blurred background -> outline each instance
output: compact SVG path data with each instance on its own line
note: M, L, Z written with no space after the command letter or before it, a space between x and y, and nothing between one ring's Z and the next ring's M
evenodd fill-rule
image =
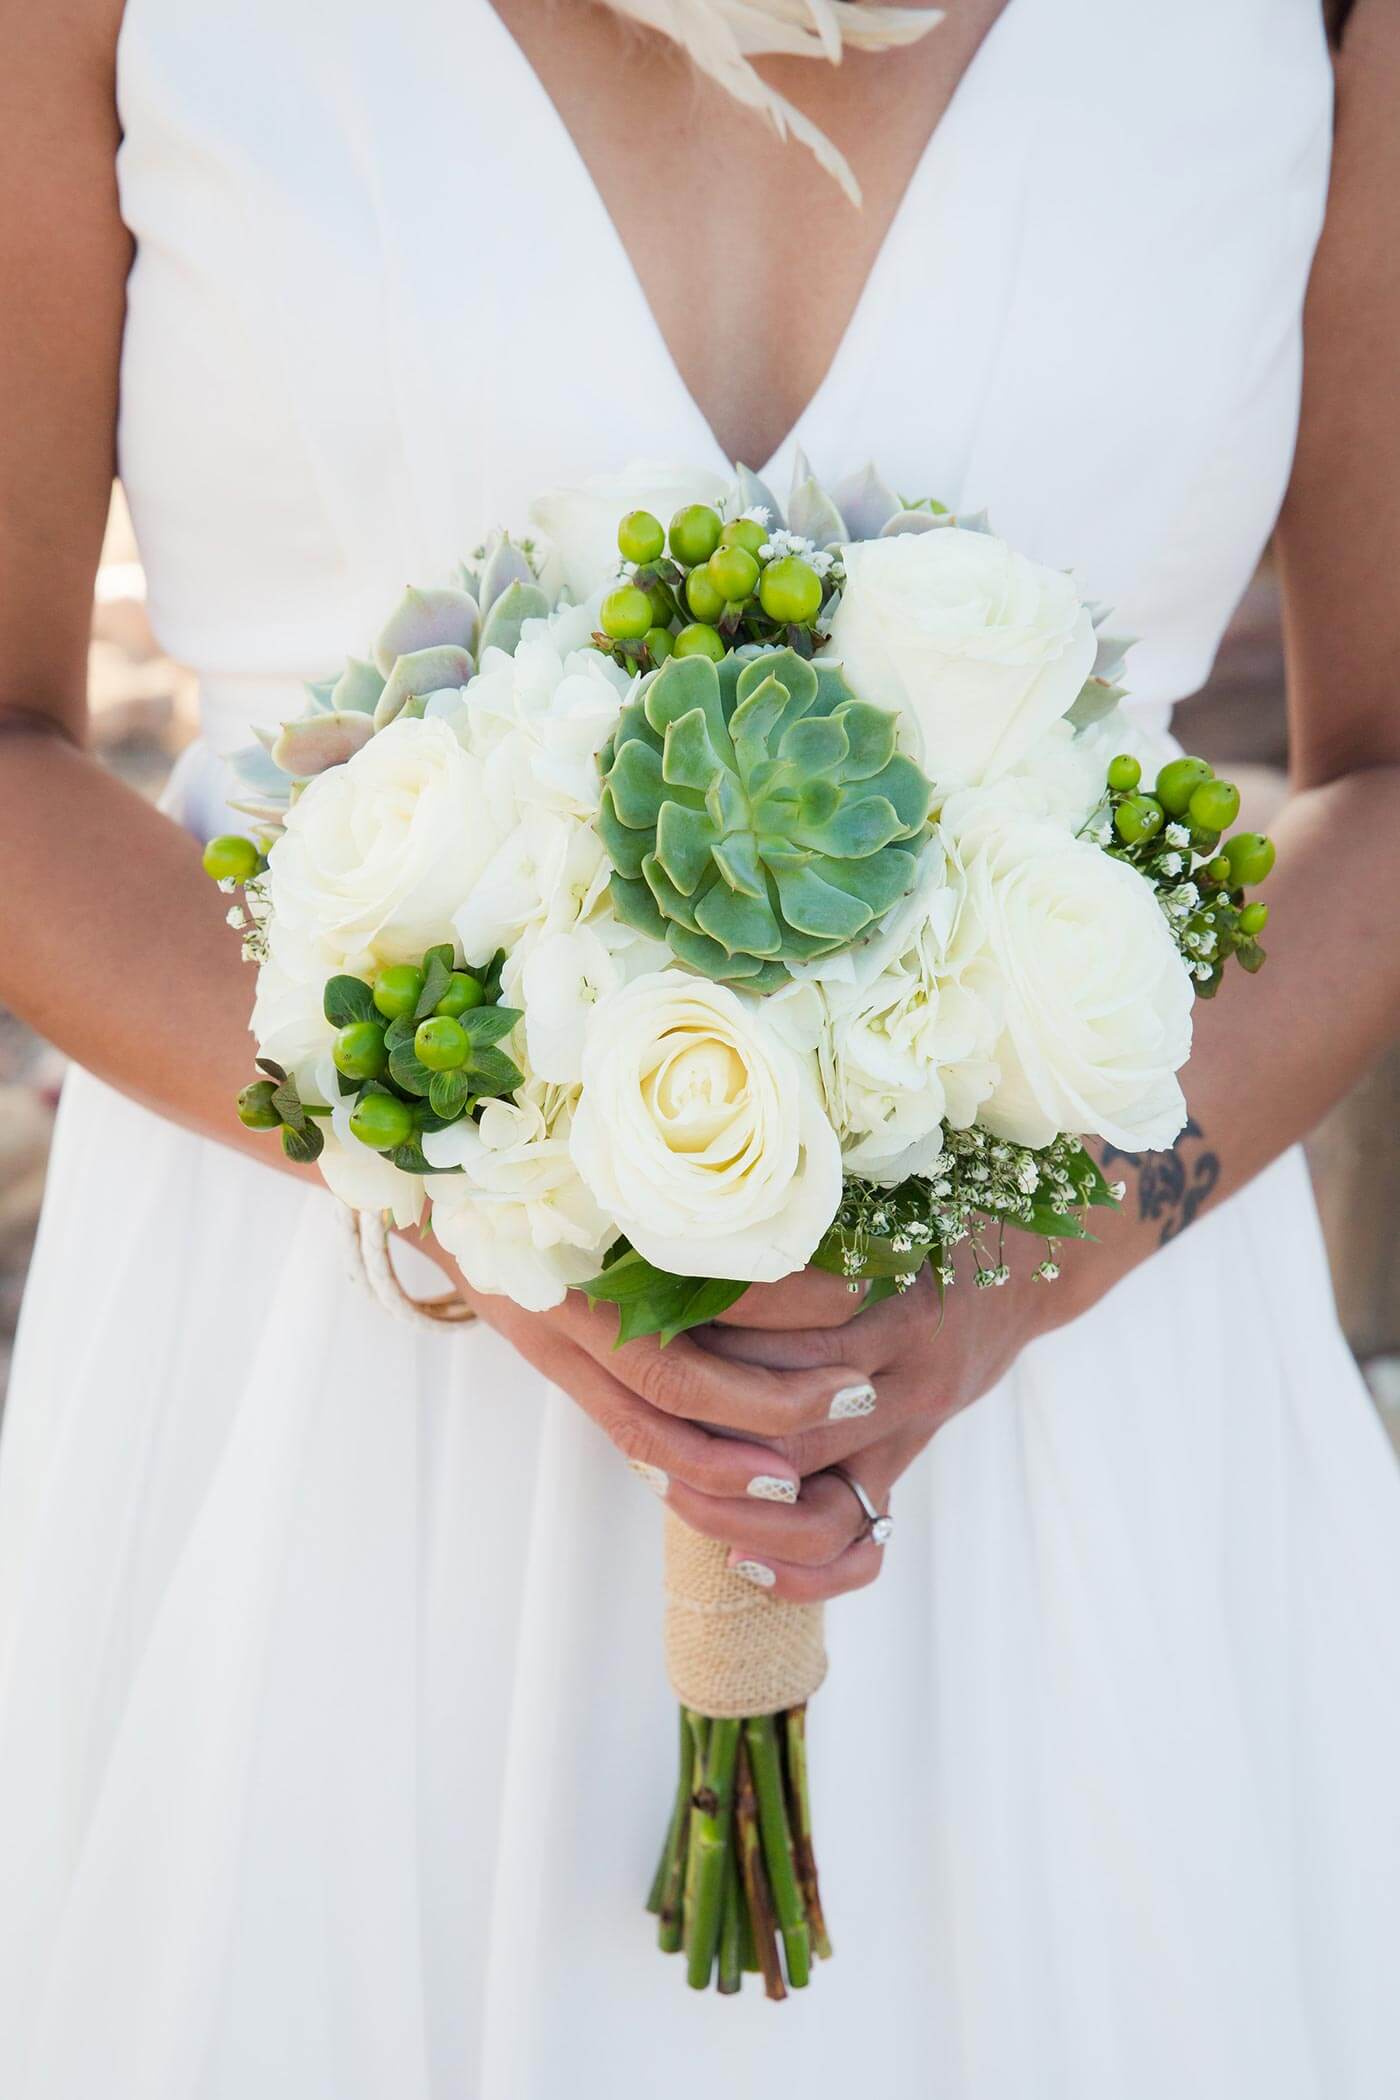
M1309 1147L1342 1322L1394 1441L1400 1450L1400 1048L1398 1043L1317 1132ZM101 760L153 798L159 794L175 757L197 732L195 681L156 650L146 617L143 580L120 491L116 490L95 597L89 667L94 747ZM1266 560L1228 633L1208 688L1179 708L1175 725L1183 741L1241 782L1246 822L1264 829L1282 797L1287 756L1278 593ZM63 1059L0 1007L0 1405L4 1394L22 1288L41 1199L54 1109L63 1074Z

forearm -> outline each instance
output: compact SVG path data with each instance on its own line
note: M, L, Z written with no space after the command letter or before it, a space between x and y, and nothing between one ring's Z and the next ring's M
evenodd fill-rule
M1105 1172L1127 1184L1121 1211L1093 1217L1100 1246L1066 1251L1063 1283L1054 1294L1067 1318L1095 1300L1113 1282L1249 1180L1310 1131L1351 1086L1394 1034L1400 1007L1400 767L1378 767L1297 793L1272 827L1279 860L1261 896L1270 904L1266 967L1252 979L1232 967L1216 1000L1196 1004L1194 1052L1182 1076L1191 1121L1171 1155L1106 1153Z
M229 903L203 873L196 841L60 735L37 726L0 722L0 1001L96 1076L152 1109L192 1129L292 1171L276 1145L242 1129L232 1107L236 1093L253 1076L249 1021L255 974L242 960L238 938L225 922Z

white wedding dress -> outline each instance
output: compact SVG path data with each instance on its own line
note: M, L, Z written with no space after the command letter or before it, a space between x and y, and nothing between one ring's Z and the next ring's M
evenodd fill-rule
M674 1720L660 1657L659 1510L584 1417L487 1331L419 1336L351 1287L330 1199L178 1131L75 1072L67 1088L0 1458L0 2093L11 2100L770 2100L775 2093L927 2100L1392 2100L1400 2086L1400 1488L1335 1321L1303 1163L1295 1153L1197 1223L946 1429L897 1492L898 1530L881 1583L829 1613L832 1673L812 1712L820 1847L838 1958L787 2006L689 1994L641 1908L670 1794ZM163 642L201 672L206 740L180 768L172 806L193 827L218 822L218 754L365 643L407 579L428 580L542 487L647 455L722 464L561 120L487 0L128 0L120 50L122 208L137 238L122 386L121 459ZM1276 514L1295 438L1302 300L1329 172L1330 73L1315 0L1009 0L928 147L832 368L793 434L826 474L875 458L900 486L979 506L1032 554L1075 569L1135 634L1135 703L1158 718L1199 683ZM1243 1084L1268 1086L1267 1043Z

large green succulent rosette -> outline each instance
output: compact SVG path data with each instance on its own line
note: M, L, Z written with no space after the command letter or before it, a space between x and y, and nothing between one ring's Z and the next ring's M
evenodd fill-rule
M640 681L601 757L604 781L598 828L614 869L611 896L622 920L667 942L678 960L704 976L765 992L783 983L790 967L831 955L866 936L917 881L920 851L929 836L930 784L916 763L899 749L896 717L857 698L836 664L807 662L790 648L735 652L717 663L705 657L672 658Z

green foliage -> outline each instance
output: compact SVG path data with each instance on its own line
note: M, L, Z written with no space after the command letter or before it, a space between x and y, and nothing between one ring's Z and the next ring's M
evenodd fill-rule
M619 1320L616 1347L636 1338L657 1335L662 1347L689 1328L708 1322L737 1302L749 1286L742 1282L676 1276L654 1267L623 1241L609 1258L601 1274L581 1286L592 1304L609 1303L618 1306Z
M917 765L897 749L896 717L855 698L837 665L809 663L789 648L754 657L673 657L640 685L600 758L605 782L598 826L615 871L611 889L619 915L628 923L667 941L680 961L710 977L765 988L781 981L785 964L826 956L856 941L915 885L932 790Z

